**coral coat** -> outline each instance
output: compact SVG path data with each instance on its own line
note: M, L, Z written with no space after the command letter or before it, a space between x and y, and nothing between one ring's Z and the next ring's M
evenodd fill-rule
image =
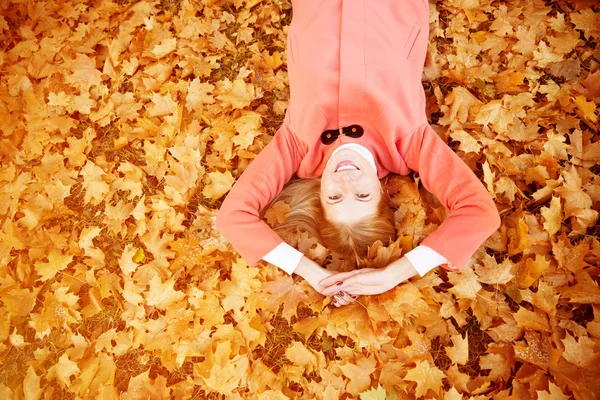
M442 224L421 242L446 258L449 262L441 267L459 271L480 246L500 226L500 218L496 207L486 188L471 170L433 130L426 119L425 96L421 81L428 40L428 3L424 0L294 0L293 17L287 37L287 62L290 90L290 101L283 123L269 143L239 177L224 201L216 219L216 229L222 233L250 266L256 265L263 257L284 240L258 217L259 213L282 189L295 172L299 178L320 176L332 152L342 144L352 142L365 146L374 154L380 180L391 171L402 176L417 170L425 188L434 195L450 213ZM325 145L319 140L322 131L355 124L362 126L365 132L359 139L341 135L333 144Z

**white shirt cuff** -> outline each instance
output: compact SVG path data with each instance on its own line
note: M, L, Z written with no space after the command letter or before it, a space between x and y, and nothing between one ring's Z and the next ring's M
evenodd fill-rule
M282 242L272 250L261 258L264 260L276 266L291 275L295 270L304 254L285 242Z
M422 245L418 245L417 247L409 251L405 255L417 271L421 277L434 268L440 265L448 262L448 260L434 250L426 246Z

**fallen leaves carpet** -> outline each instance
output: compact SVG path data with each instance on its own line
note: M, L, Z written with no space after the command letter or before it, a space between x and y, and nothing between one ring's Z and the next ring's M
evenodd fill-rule
M291 277L266 263L250 269L213 226L223 196L277 130L289 101L285 46L292 10L289 0L32 1L6 0L0 6L0 399L290 399L596 399L600 397L600 252L598 214L600 210L600 150L598 112L600 97L600 8L596 1L539 1L444 0L430 4L430 46L423 81L428 99L427 114L435 129L484 182L502 217L502 227L483 244L460 275L439 269L378 296L364 296L352 305L336 308L297 276ZM376 242L365 263L378 267L412 249L448 215L413 175L388 177L385 183L396 211L398 240L386 247ZM314 260L330 267L349 268L304 232L285 238ZM272 227L285 221L288 206L276 203L264 216Z

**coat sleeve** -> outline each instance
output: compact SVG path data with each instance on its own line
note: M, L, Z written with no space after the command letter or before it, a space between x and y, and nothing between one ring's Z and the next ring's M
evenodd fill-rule
M449 212L448 216L438 228L427 236L420 244L431 248L448 260L442 267L454 271L460 271L481 245L489 237L499 228L501 221L497 208L491 196L481 181L467 165L437 134L427 122L409 134L396 138L396 148L410 169L418 172L420 178L426 190L433 194Z
M296 137L284 123L275 134L273 138L238 178L224 200L217 214L215 228L230 242L233 247L250 266L254 266L268 253L283 242L282 238L260 219L259 214L266 205L280 193L285 184L298 169L302 158L300 147Z

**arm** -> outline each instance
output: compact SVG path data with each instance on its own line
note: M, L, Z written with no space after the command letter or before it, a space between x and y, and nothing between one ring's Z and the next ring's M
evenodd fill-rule
M460 271L467 261L483 243L490 236L499 228L501 221L495 203L485 187L470 168L462 160L437 134L429 124L424 124L409 134L399 137L396 141L396 147L410 169L417 171L425 188L435 196L450 213L440 226L422 241L421 245L432 249L448 261L441 266L453 271Z
M260 218L259 213L282 189L299 167L302 157L297 139L285 124L281 125L271 141L249 165L235 183L222 204L216 218L215 227L232 245L249 266L254 266L265 256L285 241ZM291 274L296 267L291 261L277 266Z

